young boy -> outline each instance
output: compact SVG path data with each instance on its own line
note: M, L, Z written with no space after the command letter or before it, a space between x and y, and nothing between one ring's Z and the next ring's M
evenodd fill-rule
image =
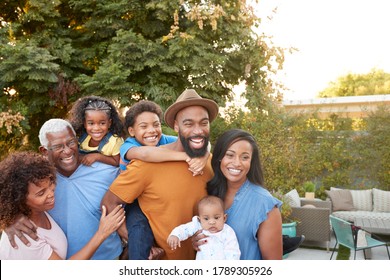
M162 132L161 126L162 110L157 104L151 101L141 100L133 105L126 113L125 120L125 125L130 136L125 141L120 150L121 162L120 167L122 172L126 172L126 166L130 163L132 159L138 159L150 162L177 161L186 161L189 165L189 171L196 175L200 174L207 161L209 154L201 158L191 158L184 152L173 152L162 147L155 147L175 142L178 137L165 135ZM140 208L137 199L134 202L126 206L126 224L128 232L128 248L129 259L137 260L142 259L148 259L154 242L154 238L147 219Z

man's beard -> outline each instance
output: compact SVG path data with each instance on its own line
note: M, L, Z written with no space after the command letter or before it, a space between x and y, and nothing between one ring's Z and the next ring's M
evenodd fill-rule
M195 158L202 157L206 154L208 146L209 141L209 137L201 136L194 136L186 138L179 132L178 134L181 142L186 153L190 158ZM190 140L193 138L203 138L204 143L201 149L193 149L190 145Z

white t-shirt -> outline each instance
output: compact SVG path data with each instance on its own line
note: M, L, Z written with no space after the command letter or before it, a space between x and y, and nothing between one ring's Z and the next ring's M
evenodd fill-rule
M51 225L51 229L45 229L38 227L37 232L39 239L36 241L25 235L31 244L28 248L19 238L15 237L15 241L18 246L18 249L14 249L11 245L6 234L3 232L1 236L0 243L0 260L48 260L54 250L62 259L66 259L67 247L67 240L65 235L62 230L49 214L45 212L45 213L49 220Z

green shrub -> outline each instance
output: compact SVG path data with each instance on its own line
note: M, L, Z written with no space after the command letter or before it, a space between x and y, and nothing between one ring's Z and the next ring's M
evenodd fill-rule
M303 188L305 191L306 192L315 192L316 188L314 183L310 181L308 181L303 184Z

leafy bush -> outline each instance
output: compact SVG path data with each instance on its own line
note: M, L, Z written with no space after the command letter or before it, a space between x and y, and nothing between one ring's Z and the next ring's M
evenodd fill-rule
M340 118L336 113L327 119L320 119L315 114L309 115L289 115L280 108L272 107L267 110L254 109L245 113L239 109L235 108L228 112L229 119L219 119L215 133L220 133L224 130L231 128L241 128L247 130L253 134L257 140L261 154L261 161L263 165L266 188L284 193L294 188L302 195L304 191L303 184L308 181L313 181L320 186L316 191L316 197L326 199L325 190L331 187L356 188L362 189L375 187L382 189L389 189L390 183L390 151L387 146L390 141L390 109L382 108L364 120L357 120Z
M278 199L283 203L281 207L280 206L280 210L282 218L282 223L289 223L294 221L290 218L291 212L292 214L292 209L290 205L288 200L285 197L282 192L278 191L274 191L276 192L272 192L272 195Z

